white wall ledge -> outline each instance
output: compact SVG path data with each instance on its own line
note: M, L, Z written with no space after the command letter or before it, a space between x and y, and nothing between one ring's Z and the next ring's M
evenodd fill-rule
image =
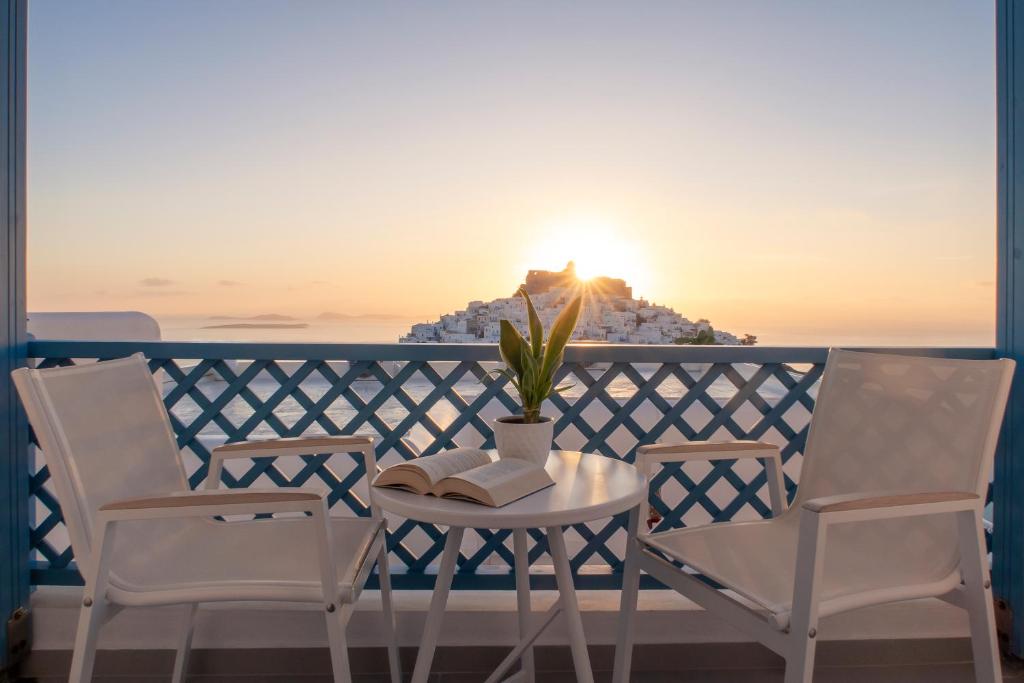
M318 606L296 609L266 604L255 607L212 605L200 612L194 644L198 648L278 648L327 646L324 620ZM867 608L825 619L820 630L825 640L927 639L968 637L966 612L941 601L926 599ZM750 642L746 636L672 591L641 591L637 643L727 643ZM440 638L441 646L511 646L518 638L514 591L452 591ZM104 627L100 639L100 649L172 649L182 609L175 607L155 608L127 608ZM72 646L83 589L75 587L40 587L32 595L34 650L69 650ZM618 617L618 591L579 591L578 595L588 641L594 644L613 644ZM401 646L417 646L429 603L430 591L395 591L398 614L398 638ZM382 646L378 591L364 591L349 627L349 641L353 647ZM560 645L568 642L562 620L558 618L537 643L543 645ZM557 599L556 591L536 591L533 595L533 611L543 611Z

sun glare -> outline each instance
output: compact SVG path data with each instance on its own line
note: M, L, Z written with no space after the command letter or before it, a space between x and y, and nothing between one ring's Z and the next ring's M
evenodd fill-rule
M615 272L614 264L606 261L605 255L600 253L600 251L595 249L581 249L574 259L577 275L582 281L587 281L599 276Z
M554 222L544 228L544 233L547 237L539 241L537 251L528 267L561 270L570 261L574 262L577 276L580 280L585 281L602 276L624 279L634 290L635 296L644 293L646 284L646 260L635 242L626 238L623 231L610 224L593 220L570 220Z

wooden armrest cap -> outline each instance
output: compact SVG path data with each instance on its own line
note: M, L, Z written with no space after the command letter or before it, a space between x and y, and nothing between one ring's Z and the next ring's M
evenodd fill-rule
M874 495L846 495L832 496L811 500L804 503L803 507L810 511L819 513L838 512L893 507L912 505L973 500L979 499L977 493L957 491L941 491L937 492L921 492L898 494Z
M283 491L272 491L206 494L192 495L173 495L122 500L109 503L102 506L99 511L109 511L195 507L214 505L246 505L270 503L314 501L320 500L322 495L310 492L281 490Z
M673 444L652 444L641 446L639 450L644 453L682 453L723 452L764 450L765 451L778 450L778 446L774 444L749 440L737 440L735 441L692 441Z
M309 448L311 453L315 453L317 449L327 449L350 446L363 446L372 444L373 440L371 436L345 435L325 436L293 437L237 442L222 445L215 448L213 452L224 453L229 453L241 451L265 450L270 451L277 449Z

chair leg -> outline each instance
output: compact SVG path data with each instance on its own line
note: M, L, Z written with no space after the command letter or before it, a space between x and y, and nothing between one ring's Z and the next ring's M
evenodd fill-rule
M106 599L111 552L113 548L116 527L111 525L97 525L94 535L96 543L90 563L85 569L85 588L82 607L80 612L69 678L69 683L87 683L91 682L99 631L110 609Z
M378 568L384 625L384 633L387 645L389 669L392 683L401 683L402 677L396 633L396 617L393 604L387 549L385 543L380 550L377 562Z
M612 679L613 683L628 683L631 671L631 660L635 634L635 626L640 574L637 555L640 551L636 538L639 519L639 507L630 511L627 529L627 545L621 597L617 640Z
M957 513L961 571L965 587L966 604L969 616L971 639L976 680L980 683L1000 683L1002 679L989 570L980 510Z
M87 683L91 681L99 630L103 623L106 609L105 601L97 598L88 606L83 605L80 611L69 678L69 683Z
M176 647L174 667L172 675L172 683L184 683L187 673L192 639L194 631L194 625L197 608L197 603L191 603L185 606L182 627Z
M819 515L803 512L800 517L799 538L797 552L792 611L790 620L789 651L786 657L785 683L812 683L817 638L818 620L818 591L820 587L824 562L826 525Z
M792 648L790 656L786 657L785 683L812 683L816 646L816 639L810 638L804 633L799 637L795 634L791 634Z
M351 676L346 635L347 624L352 611L352 606L347 604L325 612L334 683L351 683Z

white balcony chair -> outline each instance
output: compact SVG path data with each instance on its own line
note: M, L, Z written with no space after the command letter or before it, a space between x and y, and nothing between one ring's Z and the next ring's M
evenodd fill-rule
M324 494L307 488L190 491L180 455L161 396L143 357L136 357L65 368L14 371L14 380L48 465L85 585L71 669L71 683L90 681L99 627L125 606L185 605L185 619L177 649L173 681L184 681L196 607L199 603L247 601L314 604L324 610L335 682L350 681L345 630L354 604L375 563L378 567L392 681L400 680L385 542L385 519L375 507L371 517L330 517ZM217 488L223 463L226 458L360 452L368 473L377 472L371 437L329 436L231 444L214 449L207 486ZM220 522L214 517L260 513L295 513L292 517Z
M941 597L968 610L977 680L996 683L1001 677L982 521L985 495L1014 366L1011 360L967 361L841 351L830 352L811 422L799 484L792 506L786 510L779 449L771 444L745 442L641 446L636 461L648 477L663 463L758 458L766 464L774 518L768 520L725 523L651 533L639 526L645 509L632 510L613 681L624 682L629 678L639 577L641 569L742 630L786 659L785 683L811 682L819 618L866 606L923 597ZM734 593L738 600L678 568L676 562L697 571Z

